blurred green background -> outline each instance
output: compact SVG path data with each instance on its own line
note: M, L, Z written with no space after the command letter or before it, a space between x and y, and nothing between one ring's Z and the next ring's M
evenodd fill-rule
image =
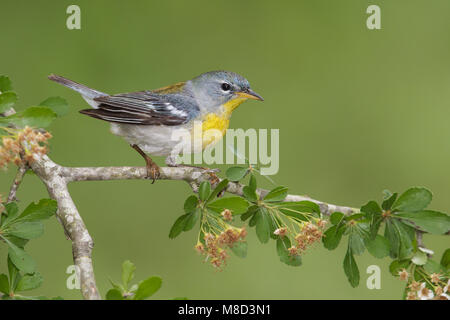
M247 102L232 115L231 128L280 128L280 171L273 179L279 184L289 186L291 193L305 194L333 203L358 207L370 199L379 199L384 188L400 192L413 185L426 186L434 192L433 209L444 211L450 209L449 180L450 54L450 4L449 0L345 1L206 1L10 1L0 0L1 47L0 52L0 74L9 75L19 96L18 108L39 103L47 97L59 95L69 100L72 112L52 125L51 158L65 166L143 165L142 159L121 138L111 135L107 123L86 117L77 112L87 106L79 95L46 79L49 73L60 74L105 92L116 93L155 88L191 78L205 71L224 69L237 72L247 77L255 90L266 98L263 103ZM183 201L190 192L188 184L174 181L160 181L152 185L147 181L75 182L69 188L95 242L93 257L98 286L104 295L109 287L108 278L119 280L121 263L128 258L137 265L136 280L154 274L163 277L163 288L153 297L162 299L184 296L194 299L302 299L306 298L379 299L401 299L403 284L387 273L389 259L378 260L367 254L357 258L362 278L359 288L350 288L342 268L345 244L332 253L319 246L306 253L301 267L293 268L278 262L274 242L264 245L259 244L252 229L248 238L249 250L247 259L231 258L224 271L216 272L194 252L196 232L185 233L175 240L167 238L171 225L182 212ZM72 264L71 243L66 240L59 224L53 219L46 223L45 235L27 246L45 279L43 286L31 294L80 298L80 292L66 289L66 268ZM22 206L46 196L45 189L38 178L28 175L19 193ZM74 2L81 7L81 30L67 30L65 9ZM381 290L366 289L366 268L374 263L382 268ZM370 3L381 6L382 30L368 30L366 9ZM443 236L425 236L425 242L440 256L448 242ZM0 173L0 191L7 194L15 169ZM0 259L6 258L5 246L0 246ZM1 260L0 272L5 272L5 262Z

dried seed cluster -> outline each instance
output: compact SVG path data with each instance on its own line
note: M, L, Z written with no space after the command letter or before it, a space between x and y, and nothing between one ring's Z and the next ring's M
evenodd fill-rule
M6 128L2 128L8 132L8 135L2 138L2 144L0 147L0 168L6 168L8 164L13 163L18 166L33 162L33 155L45 155L48 151L47 144L47 140L51 138L51 134L47 132L41 132L33 129L28 126L21 130Z
M221 214L222 218L226 221L232 221L232 212L228 209L224 209L226 210L223 210Z
M293 256L301 254L305 251L311 246L315 243L320 241L323 236L323 229L326 224L326 220L318 219L315 223L309 222L305 222L301 223L299 227L300 231L295 233L293 237L295 241L291 247L287 249L290 255ZM291 235L293 232L284 226L275 230L273 233L281 238L288 236L291 232Z
M232 226L228 226L225 230L218 234L206 233L203 238L203 243L199 241L195 247L196 250L201 254L205 256L205 261L209 261L214 267L220 270L226 263L228 256L226 249L231 248L239 241L244 241L247 234L246 228L237 228Z

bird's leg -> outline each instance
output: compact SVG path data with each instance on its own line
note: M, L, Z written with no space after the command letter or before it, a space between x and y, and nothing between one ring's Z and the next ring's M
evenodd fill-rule
M147 178L151 178L153 180L152 183L156 182L154 181L160 177L160 171L158 166L138 145L134 144L130 146L137 151L144 159L146 163L147 173Z
M170 156L168 156L165 161L166 165L170 167L184 167L195 168L200 169L206 171L211 176L210 181L212 185L213 186L217 185L220 181L219 177L214 173L219 171L217 170L219 169L209 169L211 168L197 166L184 164L180 164L176 163L176 157Z

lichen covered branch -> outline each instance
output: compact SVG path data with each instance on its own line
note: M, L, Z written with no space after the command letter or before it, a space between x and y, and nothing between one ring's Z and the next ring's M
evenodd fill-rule
M62 167L56 164L46 156L38 156L31 164L31 168L42 181L45 185L51 198L57 201L58 206L57 217L63 226L67 236L72 242L72 246L73 260L80 278L81 292L85 299L96 300L101 298L96 285L91 255L93 246L93 241L68 191L66 179L62 173Z
M28 166L24 165L20 165L18 168L16 175L10 189L7 200L8 204L10 202L17 201L17 196L16 198L17 191L22 181L25 174L28 169Z
M145 167L76 167L70 168L66 167L61 169L67 181L112 180L146 179L147 175ZM181 166L179 167L164 167L160 168L161 174L160 180L183 180L191 184L197 184L211 177L202 168L185 167ZM317 200L311 198L307 196L295 195L288 195L284 201L289 202L305 200L315 202L320 206L322 214L328 215L338 211L347 214L358 212L358 209L349 207L330 204ZM230 193L243 196L243 185L239 183L230 182L225 190ZM258 189L258 193L262 196L268 193L268 190L262 189Z

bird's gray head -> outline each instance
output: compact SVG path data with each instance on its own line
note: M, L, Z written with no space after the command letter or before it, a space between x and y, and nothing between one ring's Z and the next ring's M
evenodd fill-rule
M251 99L263 101L263 98L252 90L247 79L233 72L225 71L213 71L204 73L191 80L192 89L199 102L204 108L212 110L229 102L236 101L237 105L248 99Z

